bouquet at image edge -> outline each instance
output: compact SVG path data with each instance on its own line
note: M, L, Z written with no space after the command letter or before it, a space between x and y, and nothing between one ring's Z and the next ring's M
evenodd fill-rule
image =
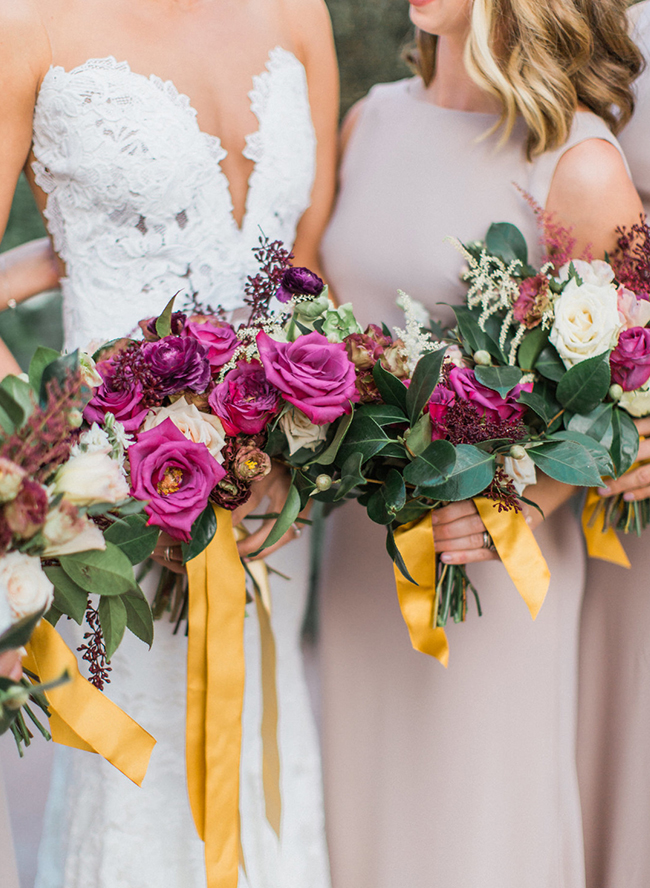
M484 242L460 246L468 262L463 278L469 285L466 305L456 310L459 342L485 367L480 372L504 376L509 384L524 378L534 381L532 391L522 393L519 398L536 415L539 426L559 444L529 444L519 470L526 476L533 463L553 478L571 484L588 484L586 474L593 475L594 463L600 475L618 477L634 465L640 441L633 419L650 415L650 229L643 219L629 230L619 229L616 249L602 260L574 258L575 240L570 233L531 201L539 220L546 260L539 270L528 265L526 242L517 228L504 222L491 227ZM601 516L604 530L612 528L639 533L650 520L650 499L627 504L621 495L605 499L588 498L587 519L591 526ZM591 453L591 466L577 461L576 443Z
M149 607L135 580L131 560L119 547L123 523L146 520L137 515L144 505L131 499L123 465L126 436L119 423L111 422L105 431L81 435L82 412L97 381L90 357L76 353L62 357L55 351L39 348L31 363L28 376L7 376L0 384L0 653L26 646L43 616L54 627L63 614L81 624L86 620L89 628L79 651L88 662L93 680L101 686L102 670L120 639L113 633L109 652L99 643L100 625L113 626L115 610L124 610L126 625L149 645L152 640L152 622ZM50 736L34 714L30 700L48 714L44 693L69 679L66 673L48 684L40 684L37 676L28 671L20 683L0 676L0 735L11 728L22 755L22 744L29 745L31 738L25 715L48 740Z

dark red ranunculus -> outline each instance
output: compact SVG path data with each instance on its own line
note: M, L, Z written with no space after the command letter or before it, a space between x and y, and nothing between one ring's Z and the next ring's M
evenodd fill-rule
M621 332L617 345L610 355L611 374L612 382L619 384L626 391L634 391L650 379L650 329L643 327L633 327Z
M324 290L324 282L318 275L306 268L302 267L291 267L284 273L277 291L276 292L276 298L281 302L285 303L291 300L294 295L310 295L317 296Z
M263 430L272 416L277 412L279 403L279 391L268 381L263 367L258 361L248 362L242 361L226 375L225 379L214 388L209 397L209 404L212 411L222 422L227 434L257 434Z

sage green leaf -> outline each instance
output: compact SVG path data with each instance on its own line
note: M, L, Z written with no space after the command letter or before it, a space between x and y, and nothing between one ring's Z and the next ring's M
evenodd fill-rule
M0 386L0 407L9 420L12 427L5 429L9 434L22 426L25 420L25 413L20 403L13 398L5 389Z
M432 426L430 413L426 410L420 418L411 429L406 438L406 445L408 453L414 457L418 456L424 452L432 441Z
M141 590L138 594L132 593L127 593L120 598L123 603L126 611L126 626L133 634L150 647L152 646L154 635L154 626L152 613L149 604Z
M406 482L417 487L428 487L436 485L448 480L454 469L456 462L456 450L450 442L445 440L438 440L430 443L423 453L404 469L404 478Z
M495 340L486 332L482 330L478 323L478 315L466 306L455 305L451 307L455 315L462 343L470 354L480 350L485 350L496 360L500 363L507 363L502 351Z
M88 602L88 592L76 584L65 572L61 567L57 566L44 567L44 572L54 587L54 606L62 613L72 618L79 626L83 622Z
M448 480L439 485L431 486L423 486L419 489L421 494L438 501L458 501L470 498L483 492L490 484L494 475L496 464L494 455L485 452L472 445L461 444L456 447L456 462Z
M23 618L15 623L0 635L0 654L10 650L16 649L27 645L36 626L43 616L44 611L40 611L36 614L32 615Z
M406 413L406 403L407 389L403 382L384 369L380 361L377 361L373 369L373 379L384 401L388 404L398 407Z
M203 551L210 543L216 534L217 528L217 518L212 504L208 503L205 510L198 516L191 528L191 539L189 543L181 543L183 563L187 563Z
M358 452L362 453L364 462L379 453L391 440L386 432L369 416L361 415L355 418L339 450L337 462L342 463L353 453Z
M393 405L387 404L364 404L356 408L356 416L368 416L381 427L399 424L404 424L408 422L407 418L403 410Z
M155 324L156 332L161 339L171 334L171 321L176 294L167 304L161 315L157 319Z
M389 526L387 530L386 547L387 551L394 563L405 578L414 585L418 585L409 572L397 546L392 528Z
M261 551L275 544L289 529L296 520L301 510L301 498L298 490L293 482L289 488L286 501L277 519L270 532L259 551Z
M488 251L499 258L507 264L518 259L525 266L528 261L528 253L526 241L520 230L510 223L493 223L490 227L486 236L485 244Z
M106 658L109 662L122 641L127 623L127 610L121 597L112 596L108 597L102 596L98 608L100 624L106 647Z
M610 378L609 351L574 365L568 370L560 381L557 388L557 398L566 409L576 413L590 413L600 404L607 394L610 384Z
M119 547L129 559L133 565L139 564L151 555L157 543L160 532L160 527L147 525L147 516L140 513L135 515L126 515L122 520L111 525L104 533L105 539Z
M61 355L59 352L53 349L41 346L36 349L29 366L29 384L35 392L39 392L44 369Z
M556 442L549 442L526 450L537 467L554 479L570 485L583 486L601 486L601 477L594 459L589 450L577 442L570 440Z
M553 440L572 440L580 444L588 450L596 463L597 469L601 477L613 474L614 467L609 450L602 444L589 435L573 430L567 430L554 433Z
M522 377L522 371L515 367L493 367L477 365L474 369L475 376L480 383L490 389L495 391L505 398L508 393L519 383Z
M30 417L36 406L36 396L30 384L23 379L13 375L9 375L4 378L0 384L0 388L6 392L22 409L24 417L23 422Z
M549 425L560 409L560 405L555 400L547 389L540 386L536 386L533 392L522 391L517 399L519 403L525 404L529 408L542 419L545 425Z
M354 417L354 408L352 408L349 413L342 416L339 421L333 438L331 442L324 452L311 460L310 464L315 464L327 466L332 464L336 458L340 447L348 431Z
M114 544L106 542L106 550L93 550L59 557L60 565L68 576L78 585L87 592L104 596L117 596L137 588L132 565L127 556Z
M51 605L50 609L47 612L43 618L55 628L63 613L55 605Z
M612 441L610 450L617 478L629 469L637 458L639 445L639 436L635 425L628 413L618 407L614 407L612 415Z
M373 522L383 525L391 524L396 513L404 507L406 500L406 492L404 480L399 472L395 469L391 469L384 483L372 495L367 505L368 515Z
M613 405L603 403L587 414L575 414L570 417L567 426L568 430L582 433L589 436L595 440L600 442L606 447L611 446L612 432L612 421Z
M535 366L535 370L544 377L554 382L558 382L563 378L567 371L565 366L555 348L550 343L542 349L537 360Z
M536 363L542 352L548 343L548 331L542 330L542 327L536 327L525 335L517 351L517 360L520 367L525 371L531 371L536 368Z
M431 513L431 506L416 499L413 499L406 502L404 507L395 514L395 523L402 525L421 518L426 513Z
M364 484L367 481L362 472L363 454L357 451L351 454L346 460L341 469L341 480L334 498L335 501L342 499L355 488Z
M416 366L406 395L406 408L412 425L416 422L429 400L440 378L440 373L446 349L442 348L435 351L426 353L421 357Z
M69 377L79 372L79 354L77 350L71 353L62 355L50 363L43 369L39 394L39 403L41 408L45 408L48 400L47 391L48 384L53 380L56 380L60 386L64 385Z

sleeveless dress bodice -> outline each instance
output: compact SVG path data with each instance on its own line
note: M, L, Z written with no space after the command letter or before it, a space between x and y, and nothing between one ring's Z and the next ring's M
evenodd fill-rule
M470 599L467 623L447 626L450 643L449 669L412 649L398 604L390 560L385 551L385 530L370 522L357 504L348 503L330 517L330 546L336 557L325 560L321 597L321 670L326 807L333 883L340 888L584 888L583 842L575 756L578 623L584 584L583 542L571 503L557 510L535 533L552 573L548 596L534 623L500 562L472 564L467 570L480 594L484 613L480 620ZM499 133L485 136L497 117L441 108L429 103L419 79L375 86L360 110L342 165L340 195L323 244L324 271L340 302L351 302L360 323L405 324L394 302L399 287L421 302L431 315L448 324L454 316L438 302L462 303L465 289L459 280L464 261L447 237L467 242L484 237L491 222L514 222L527 238L532 263L541 258L535 216L519 188L544 207L561 153L591 137L617 144L599 117L580 111L565 146L530 162L525 157L525 130L519 124L506 144L499 147Z
M55 248L66 265L67 277L62 281L66 345L83 347L94 337L111 338L127 334L141 318L158 313L177 292L180 300L195 293L201 302L231 310L241 305L244 278L257 270L252 253L261 232L292 245L298 220L309 204L314 177L316 141L311 118L304 67L292 53L278 46L270 54L265 72L254 78L250 99L259 129L246 138L245 157L254 161L242 229L235 222L228 181L220 165L226 154L218 138L201 131L188 97L179 93L171 82L133 72L128 64L111 57L91 60L71 71L52 66L43 80L34 115L34 169L36 181L47 195L46 217Z

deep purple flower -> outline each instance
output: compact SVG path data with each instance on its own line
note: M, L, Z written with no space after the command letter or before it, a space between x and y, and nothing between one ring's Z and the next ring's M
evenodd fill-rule
M240 343L232 326L224 322L214 321L207 319L187 321L183 330L182 336L195 339L208 348L208 359L212 368L221 367L231 359Z
M285 303L291 300L294 295L309 295L318 296L324 288L324 282L318 275L306 268L302 267L292 267L287 269L282 278L276 296L279 301Z
M142 349L144 361L152 375L157 378L156 389L162 397L188 389L195 392L201 392L206 389L211 377L211 371L207 347L195 339L169 336L157 342L145 343Z
M144 337L147 341L160 341L160 337L156 329L157 317L153 317L138 322ZM186 319L186 314L181 311L172 312L171 319L171 334L176 336L181 335L185 325Z
M140 382L134 382L132 386L126 389L119 389L114 386L111 371L111 361L106 361L96 366L104 380L103 384L96 389L93 397L84 409L84 418L90 423L94 422L103 423L106 413L112 413L117 420L122 423L126 431L131 432L135 431L139 428L147 414L148 410L147 406L143 404L143 388Z
M512 421L520 419L523 415L526 409L525 405L518 403L518 397L522 391L532 391L533 383L517 384L504 398L497 392L482 385L476 378L473 369L453 367L449 374L449 385L458 398L471 402L481 415L485 417L490 421Z
M446 437L446 429L444 420L449 408L455 401L455 393L443 385L437 385L430 399L428 406L428 410L431 418L432 428L432 440L435 441Z
M642 327L633 327L621 332L616 348L611 352L610 361L612 382L619 384L626 391L634 391L645 383L650 377L650 329Z
M209 405L213 412L221 421L227 434L234 435L241 433L249 435L261 432L278 409L279 399L279 392L268 380L261 364L256 361L248 363L242 360L234 369L227 374L224 380L214 388L209 397Z

